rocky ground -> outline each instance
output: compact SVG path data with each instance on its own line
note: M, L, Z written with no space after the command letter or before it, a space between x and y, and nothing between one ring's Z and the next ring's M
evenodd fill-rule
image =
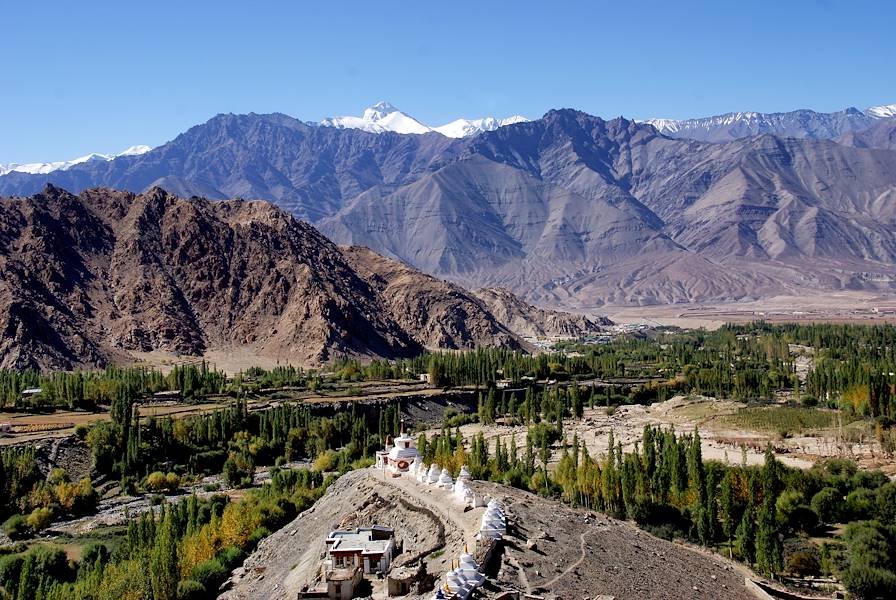
M576 509L515 489L485 482L472 482L476 491L500 500L506 507L511 529L502 550L495 554L484 593L491 597L503 590L515 590L549 598L594 598L606 595L620 600L725 598L735 600L754 598L744 585L744 572L722 559L654 538L630 525L593 512ZM327 532L336 527L378 523L393 526L404 543L404 554L396 561L399 565L425 553L429 573L443 573L462 548L473 543L482 509L463 511L448 492L420 485L410 477L386 478L378 471L367 469L349 473L336 482L316 505L261 543L241 568L237 569L220 599L293 598L301 586L312 581L319 568Z

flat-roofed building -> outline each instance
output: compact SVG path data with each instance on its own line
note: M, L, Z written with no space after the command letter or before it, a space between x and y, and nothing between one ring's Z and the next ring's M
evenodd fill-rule
M378 572L385 573L389 570L396 548L393 528L375 525L371 527L359 528L352 530L338 530L330 532L326 540L327 550L330 564L333 569L360 567L366 575Z

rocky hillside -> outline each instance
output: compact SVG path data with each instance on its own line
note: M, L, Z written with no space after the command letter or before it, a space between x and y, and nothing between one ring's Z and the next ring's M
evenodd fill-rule
M157 188L140 195L103 189L88 190L76 196L52 186L29 198L0 199L0 326L4 332L0 346L0 366L58 368L102 364L125 359L130 351L162 350L197 355L209 349L248 347L260 355L310 364L342 356L410 356L427 346L456 348L492 344L520 348L520 342L474 299L419 275L417 292L428 300L417 306L423 323L415 322L385 294L373 269L359 274L340 249L311 227L266 202L184 200ZM440 312L426 314L435 305Z
M612 321L605 317L594 318L572 313L540 308L525 302L508 290L501 288L485 288L473 291L475 295L485 303L491 313L511 330L521 336L530 338L539 337L581 337L599 333L606 327L613 325Z
M838 139L839 143L850 146L861 148L873 148L891 150L896 150L896 118L888 118L877 121L872 127L859 131L853 131L845 134Z
M405 330L428 349L461 349L487 345L518 346L518 338L476 297L458 286L422 273L401 262L386 258L364 247L347 247L342 250L349 263L359 276L363 278L378 295L386 312Z

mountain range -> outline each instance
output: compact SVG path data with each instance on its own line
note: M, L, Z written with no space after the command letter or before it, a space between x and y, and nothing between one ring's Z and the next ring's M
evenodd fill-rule
M852 107L837 112L825 113L806 109L775 113L747 112L732 112L709 117L680 120L668 119L649 119L645 121L655 127L659 132L672 137L714 142L721 142L764 134L786 137L821 139L833 139L850 132L867 129L880 120L896 117L896 105L881 105L861 111Z
M148 152L152 147L144 145L134 145L117 154L107 154L91 153L87 155L70 160L50 162L20 164L16 163L0 164L0 175L4 175L13 171L31 174L44 174L59 170L65 170L75 165L90 162L96 162L98 161L107 162L116 158L126 156L136 156Z
M362 246L468 288L505 287L538 304L589 308L609 304L726 301L847 289L892 291L896 285L896 156L892 143L896 120L868 116L871 126L830 139L763 134L712 142L667 136L650 124L620 118L606 120L571 109L559 109L533 121L515 123L465 138L450 138L435 132L412 134L312 125L281 114L219 115L145 154L77 165L48 174L9 173L0 178L0 195L32 195L49 182L75 192L100 185L139 192L158 186L180 196L265 198L314 225L337 243Z

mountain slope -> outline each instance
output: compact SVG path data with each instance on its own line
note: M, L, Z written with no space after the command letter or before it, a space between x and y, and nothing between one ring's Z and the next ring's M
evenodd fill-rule
M894 105L893 117L882 119L867 129L860 131L850 132L837 139L838 143L852 147L863 148L871 148L891 150L896 150L896 105Z
M417 340L429 349L467 349L479 346L496 345L521 348L519 340L476 297L457 286L422 273L405 264L382 256L364 247L345 247L343 252L350 265L378 294L387 313Z
M127 156L108 162L83 164L44 175L13 173L0 177L0 195L30 195L38 192L47 183L75 191L101 186L131 191L138 193L157 185L184 197L194 195L217 199L238 197L270 200L299 217L313 222L338 210L344 202L375 185L396 185L406 182L444 156L450 156L454 141L434 133L423 135L375 134L357 130L310 126L285 115L241 115L223 114L190 129L173 140L140 156Z
M5 333L0 348L0 364L4 367L70 368L81 365L101 365L121 359L129 351L159 350L197 354L209 349L248 347L258 354L295 362L314 363L341 356L409 356L441 341L427 336L428 330L403 327L379 290L352 268L340 250L310 226L264 202L183 200L156 188L142 195L99 189L73 196L57 188L50 187L32 198L0 199L0 325ZM476 299L457 291L450 298L459 311L468 305L479 312L467 320L430 315L431 328L442 326L452 331L449 348L496 344L519 348L519 340L498 326ZM436 302L444 291L427 280L419 285Z

